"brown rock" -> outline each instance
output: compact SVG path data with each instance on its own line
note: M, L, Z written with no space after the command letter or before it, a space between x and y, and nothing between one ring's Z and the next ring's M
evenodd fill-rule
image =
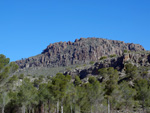
M130 57L129 58L129 54L124 54L123 62L129 61Z
M145 50L141 45L135 44L125 43L121 41L111 40L104 39L100 38L81 38L80 40L76 39L75 42L60 42L52 44L51 44L39 55L29 58L18 61L16 61L20 68L38 67L42 66L47 67L51 67L66 66L74 64L85 64L90 62L91 61L99 61L99 57L100 58L103 56L108 56L114 54L119 55L123 55L124 51L124 50L137 51L145 51ZM129 58L130 57L126 55L125 57L124 55L124 61L128 60Z

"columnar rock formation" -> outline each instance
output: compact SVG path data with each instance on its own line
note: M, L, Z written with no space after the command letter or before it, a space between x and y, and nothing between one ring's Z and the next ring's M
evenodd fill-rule
M122 41L110 40L99 38L81 38L80 40L76 39L75 42L60 42L52 44L51 44L39 55L25 59L17 61L16 62L19 66L21 68L40 67L50 67L67 66L77 64L86 64L90 62L91 61L97 61L103 56L107 56L115 54L118 55L123 55L124 50L137 51L145 51L145 50L141 45L137 44L129 43L125 43Z

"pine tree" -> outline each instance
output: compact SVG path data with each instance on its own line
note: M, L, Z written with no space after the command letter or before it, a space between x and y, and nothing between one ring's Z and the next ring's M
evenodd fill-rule
M22 113L25 113L28 106L32 106L31 105L36 103L37 97L37 90L30 81L29 79L25 78L24 79L22 82L22 84L19 88L17 96L18 94L18 98L17 99L22 106Z
M145 79L139 79L135 81L135 88L137 92L136 98L139 102L139 103L141 106L143 110L143 113L145 113L145 108L150 106L150 88L147 80Z
M117 97L115 95L117 94L119 98L120 93L118 89L118 80L119 78L118 71L111 67L108 68L103 68L99 70L100 76L104 77L103 78L103 83L105 87L105 96L107 100L108 106L108 113L110 113L113 108L113 104L115 100L119 100L117 99L113 99Z
M121 108L122 106L124 108L127 113L129 111L127 110L132 110L132 109L134 106L136 102L135 102L134 98L136 94L136 90L130 86L128 82L124 81L119 85L119 90L120 90L122 95L122 99L123 99L121 103L122 104Z
M100 84L98 80L94 77L90 77L89 79L89 83L85 85L87 86L85 87L87 92L87 97L90 104L91 110L90 108L91 113L98 111L98 108L100 108L100 104L101 105L104 98L103 99L104 95L103 97L104 92L103 94L103 89L102 84Z
M5 57L7 56L0 54L0 101L2 109L2 113L4 113L6 104L8 103L10 99L9 98L8 92L9 88L7 82L8 80L9 82L9 78L14 78L10 76L12 76L12 72L13 74L18 68L18 66L13 62L10 63L10 59L8 58ZM13 79L12 80L13 82Z
M63 107L65 97L66 97L67 86L69 82L70 84L71 80L71 76L67 75L66 76L61 73L57 73L56 75L52 80L52 85L49 87L52 92L52 95L53 93L55 100L56 98L57 104L57 113L59 113L60 109L59 111L59 104L61 104L61 113L63 113L63 109L64 105Z

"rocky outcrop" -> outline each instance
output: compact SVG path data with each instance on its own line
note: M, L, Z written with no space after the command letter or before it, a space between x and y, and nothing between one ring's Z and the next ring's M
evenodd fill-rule
M81 38L80 40L76 39L75 42L60 42L52 44L51 44L39 55L25 59L23 59L15 62L19 65L19 66L21 69L33 67L52 67L67 66L77 64L87 64L91 61L95 61L93 62L99 61L99 59L103 56L107 56L115 54L119 56L123 55L124 51L124 50L137 52L138 51L145 51L145 50L141 45L137 44L129 43L125 43L122 41L110 40L99 38ZM127 56L125 60L126 62L127 58Z
M93 75L98 75L99 72L97 71L101 68L113 67L118 70L122 70L124 68L123 59L124 59L122 55L121 57L109 58L106 59L101 61L95 62L95 64L90 66L84 66L74 69L73 69L69 71L65 71L64 74L65 75L72 75L70 76L75 77L77 75L79 75L81 79L82 79L88 76Z
M130 63L138 67L143 66L150 67L150 52L137 53L133 52L134 53L127 53L119 57L112 58L108 58L97 62L93 65L89 66L91 67L85 67L87 66L83 67L84 66L74 69L73 69L69 71L65 71L64 74L65 75L72 75L72 77L76 77L74 76L79 75L81 79L85 78L85 77L93 75L97 76L99 74L98 70L102 68L114 67L116 69L120 72L124 71L124 68L125 64Z

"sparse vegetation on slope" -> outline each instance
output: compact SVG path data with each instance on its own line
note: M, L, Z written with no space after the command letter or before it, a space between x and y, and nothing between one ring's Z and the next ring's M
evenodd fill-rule
M149 77L148 68L143 66L136 67L136 66L130 63L125 65L124 69L124 76L118 71L112 67L100 68L98 72L98 76L89 76L85 79L81 79L79 75L74 77L69 75L63 75L62 73L58 73L53 77L41 75L39 76L25 76L22 74L17 76L13 76L9 78L5 84L1 87L0 102L2 113L31 113L58 112L71 113L75 112L86 113L90 112L95 113L118 112L124 113L129 112L135 113L138 112L149 112L150 108L149 109L150 103L150 99ZM4 67L8 65L2 66Z

